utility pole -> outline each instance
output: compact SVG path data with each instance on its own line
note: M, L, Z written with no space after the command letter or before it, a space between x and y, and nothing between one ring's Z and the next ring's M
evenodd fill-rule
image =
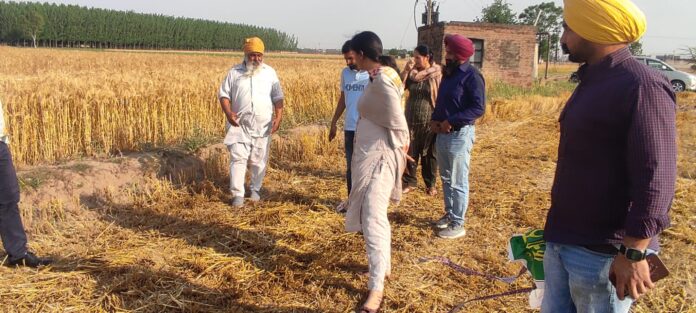
M427 4L426 11L427 16L426 25L428 25L428 26L432 24L432 11L433 9L432 0L427 0Z
M534 24L532 24L536 27L540 18L540 17L543 12L543 10L539 10L539 11L536 18Z
M427 0L425 6L425 12L421 15L422 17L422 21L423 25L428 26L429 26L439 21L439 5L435 8L437 1L429 0ZM418 3L416 0L416 4Z
M556 41L554 41L555 49L555 62L556 64L559 60L559 43ZM555 33L554 38L554 39L558 39L560 34L559 33L558 29Z

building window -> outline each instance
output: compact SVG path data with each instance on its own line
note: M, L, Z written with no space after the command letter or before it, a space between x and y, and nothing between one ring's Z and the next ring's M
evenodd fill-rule
M475 52L470 62L473 65L479 69L482 69L483 65L484 49L484 41L480 39L471 39L474 45L475 51Z

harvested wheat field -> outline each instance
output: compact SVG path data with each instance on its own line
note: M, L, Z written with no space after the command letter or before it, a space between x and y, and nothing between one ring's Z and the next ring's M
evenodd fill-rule
M233 210L229 205L227 152L220 144L223 120L214 95L221 78L239 56L13 49L0 47L0 98L5 105L13 152L18 160L23 194L21 208L33 251L56 258L55 265L37 270L0 268L0 307L2 312L352 312L367 290L366 261L362 236L343 232L343 217L332 208L345 197L343 143L327 141L326 125L335 102L341 58L269 57L265 61L277 69L287 96L287 115L281 132L272 139L271 167L264 183L264 202ZM478 297L534 286L527 274L512 284L464 274L437 262L420 262L423 257L445 257L462 266L497 276L514 276L522 265L507 261L507 241L512 234L543 226L554 172L558 134L557 117L573 85L558 81L525 89L489 82L488 111L477 127L477 140L472 154L471 201L467 217L467 235L454 241L436 238L429 223L443 212L442 198L426 196L422 188L407 195L399 205L390 207L394 276L386 283L384 312L447 312L458 304ZM662 236L662 257L673 274L634 307L633 312L696 312L696 248L696 93L679 95L679 182L672 210L672 227ZM525 293L466 304L461 312L529 312Z

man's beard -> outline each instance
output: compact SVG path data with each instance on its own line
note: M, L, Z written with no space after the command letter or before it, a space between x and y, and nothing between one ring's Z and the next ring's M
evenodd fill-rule
M357 66L358 65L352 64L348 65L348 67L349 69L354 71L358 69Z
M262 62L258 61L257 62L251 61L245 58L244 62L246 70L244 74L245 75L249 76L253 76L257 74L261 68L261 66Z
M572 53L569 48L566 44L561 44L561 48L564 54L567 54L568 56L569 61L576 63L583 63L587 60L584 60L584 58L580 56L576 53Z
M444 76L448 77L455 73L455 72L461 64L459 62L455 60L451 60L447 59L445 62L445 66L442 67L443 75Z

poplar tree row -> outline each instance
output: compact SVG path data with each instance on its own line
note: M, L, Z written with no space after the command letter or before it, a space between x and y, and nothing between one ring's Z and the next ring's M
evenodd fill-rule
M231 49L240 50L246 37L257 36L263 39L267 50L278 50L291 51L297 49L297 38L286 33L270 28L248 25L227 23L198 19L172 17L168 16L82 7L73 5L0 1L0 43L23 46L70 47L148 49L198 49L212 50Z

